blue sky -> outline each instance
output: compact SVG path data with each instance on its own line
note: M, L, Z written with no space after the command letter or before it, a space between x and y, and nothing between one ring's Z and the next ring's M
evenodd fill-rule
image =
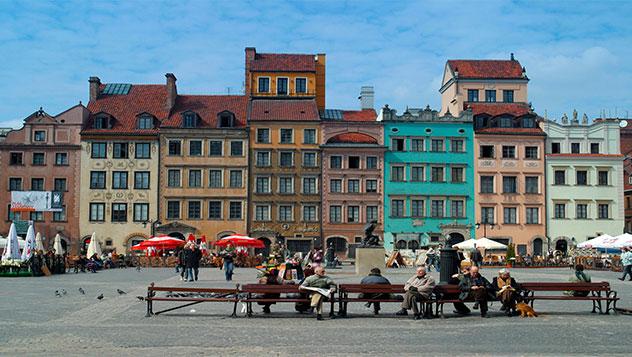
M52 115L88 98L88 76L97 75L103 82L164 83L165 72L173 72L178 77L178 92L190 94L218 94L241 91L244 72L244 47L253 45L260 52L327 53L327 107L356 109L360 85L375 85L377 109L386 104L401 111L407 106L440 106L439 87L445 60L460 58L508 58L512 51L525 67L530 78L529 97L537 112L556 118L575 109L596 118L604 108L612 116L632 115L632 20L632 2L618 1L581 2L577 1L360 1L288 2L266 1L76 1L0 1L0 126L20 127L23 119L41 106Z

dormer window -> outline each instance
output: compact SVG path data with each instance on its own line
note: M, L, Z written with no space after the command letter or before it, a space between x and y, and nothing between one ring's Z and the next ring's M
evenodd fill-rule
M229 128L234 127L235 123L235 116L232 112L228 111L224 111L218 114L218 124L220 128Z
M525 128L534 128L535 126L535 122L534 118L523 118L522 121L522 127Z
M95 115L93 123L93 128L96 129L108 129L112 127L112 117L106 113L102 113L100 114Z
M513 127L513 121L511 117L502 117L498 119L498 127L503 128L509 128Z
M154 125L154 118L151 114L145 113L140 115L139 115L137 119L137 128L140 129L153 129Z
M183 127L188 128L193 128L197 127L197 123L198 115L194 112L189 111L182 114L183 116Z

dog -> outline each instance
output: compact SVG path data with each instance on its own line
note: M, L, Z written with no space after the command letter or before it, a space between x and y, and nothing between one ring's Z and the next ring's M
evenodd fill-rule
M534 310L532 307L525 303L521 302L521 303L516 304L516 310L520 312L520 317L538 317L538 315Z

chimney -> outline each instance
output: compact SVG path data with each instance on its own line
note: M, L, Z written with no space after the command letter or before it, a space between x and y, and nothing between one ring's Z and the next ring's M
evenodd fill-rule
M256 54L256 49L253 47L245 47L245 77L244 84L245 82L244 89L245 95L249 96L251 95L252 79L250 73L251 66L251 62L255 60Z
M360 95L359 99L360 99L361 110L370 109L374 109L374 90L373 86L362 86Z
M166 105L168 110L170 110L174 107L177 95L176 80L177 80L174 74L172 73L168 73L164 75L166 76L167 97L167 101Z
M511 53L510 55L510 59L511 61L515 61L515 58L514 53Z
M89 78L89 101L92 102L98 100L99 88L101 84L99 77L94 76Z

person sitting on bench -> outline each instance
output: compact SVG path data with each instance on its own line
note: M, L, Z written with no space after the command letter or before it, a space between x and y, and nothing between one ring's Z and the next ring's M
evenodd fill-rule
M278 270L274 269L270 269L272 270L265 272L264 276L259 279L259 284L272 285L281 285L281 280L278 276ZM258 302L258 304L263 306L263 314L271 314L270 307L275 302ZM269 299L276 299L280 298L280 294L276 293L270 293L266 294L262 294L260 298Z
M408 314L407 310L412 309L416 320L421 319L421 315L417 304L427 302L435 286L435 281L431 276L427 275L425 266L419 266L416 271L416 275L410 278L405 284L404 289L406 292L404 296L404 300L401 305L402 309L395 314L399 316L404 316ZM426 308L424 318L431 318L431 310Z
M511 277L508 269L502 269L498 272L499 276L494 278L491 285L496 297L501 301L502 305L501 310L505 311L505 314L510 317L515 315L516 302L519 297L519 293L520 287L513 277Z
M332 279L325 275L325 268L319 265L314 270L314 274L306 278L301 285L301 287L307 287L325 289L329 289L335 287L335 283ZM322 313L322 304L325 297L321 294L317 292L311 292L311 302L310 306L316 310L317 316L317 320L323 320Z
M381 275L381 272L379 268L372 268L369 274L361 280L360 284L380 284L389 285L391 284L389 280ZM371 299L390 298L390 294L378 293L366 293L364 294L360 294L360 298ZM380 302L374 302L373 305L375 315L379 315L380 306ZM368 308L370 308L372 303L368 302L364 305Z
M459 299L463 301L469 298L474 300L480 306L481 317L485 318L490 317L487 315L488 307L488 297L487 293L490 288L490 283L486 278L479 274L479 268L473 265L470 269L470 274L465 276L459 285L461 292Z
M569 278L569 282L591 282L591 276L584 272L584 266L581 264L577 264L575 267L575 271L573 275ZM589 291L565 291L564 294L567 295L579 297L585 297L589 295Z

